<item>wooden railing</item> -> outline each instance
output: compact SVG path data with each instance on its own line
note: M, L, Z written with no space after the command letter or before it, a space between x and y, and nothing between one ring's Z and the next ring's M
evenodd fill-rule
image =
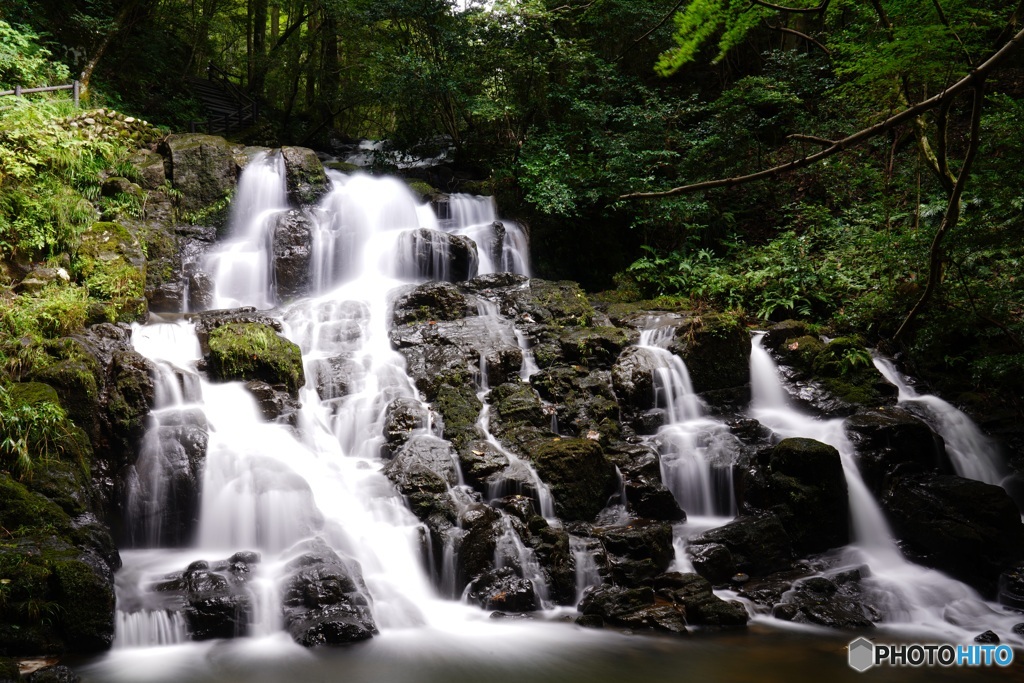
M24 88L17 86L12 90L0 91L0 96L5 96L12 95L17 97L33 93L58 91L63 90L73 90L74 105L78 107L80 103L81 83L76 79L73 83L65 85L40 87L36 88Z

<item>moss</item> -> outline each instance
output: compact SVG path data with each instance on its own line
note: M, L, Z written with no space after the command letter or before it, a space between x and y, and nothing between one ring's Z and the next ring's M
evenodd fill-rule
M261 380L273 385L282 383L293 396L297 396L299 388L305 383L301 354L298 346L278 335L271 326L258 323L228 323L210 332L209 339L210 350L208 366L212 378L223 380Z
M529 450L529 454L542 480L550 486L559 516L566 521L591 521L605 506L609 497L615 490L616 478L614 465L607 459L599 443L589 439L567 439L555 438L534 442Z
M444 383L439 386L434 404L435 409L441 414L444 424L444 438L452 443L458 451L463 451L477 436L475 425L481 409L482 405L472 390L471 386L465 383L458 383L454 384Z
M332 161L324 164L325 168L337 171L343 173L352 173L364 170L363 168L355 164L337 161Z
M693 304L688 298L672 296L660 296L653 299L635 300L631 299L623 301L619 298L629 298L618 296L618 289L611 292L603 292L592 296L593 301L604 309L611 320L617 324L632 315L650 311L675 312L679 313L688 312L693 309Z
M427 200L439 194L437 190L425 181L413 179L406 179L406 183L411 191L422 201Z
M557 325L566 326L570 325L584 327L591 325L595 314L594 308L577 283L568 281L554 282L534 279L530 281L530 298L529 305L535 312L534 316L540 322L549 322Z
M81 235L81 243L72 265L75 274L87 287L91 296L104 300L137 299L143 295L146 278L145 269L145 258L141 242L134 233L122 224L114 222L97 222Z
M682 347L679 354L686 363L696 392L705 392L743 386L749 382L750 336L738 317L725 313L711 313L693 317L689 327L680 329L677 333L677 341Z
M59 621L60 631L71 650L88 652L105 649L112 642L113 632L112 616L115 606L115 596L111 585L103 580L89 565L78 559L64 559L51 562L54 587L54 598L62 606Z
M598 327L565 327L559 338L563 358L566 362L574 364L583 364L600 367L611 367L621 352L631 342L631 332L623 328L608 326Z

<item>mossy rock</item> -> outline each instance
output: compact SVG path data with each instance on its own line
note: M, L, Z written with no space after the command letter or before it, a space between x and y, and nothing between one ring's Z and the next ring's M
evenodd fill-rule
M471 311L469 300L455 285L445 282L427 282L401 295L394 301L392 318L394 325L400 325L421 322L458 320L466 317Z
M414 179L407 179L405 182L411 191L418 197L420 201L428 201L440 194L438 190L425 181Z
M298 346L278 335L272 327L257 323L230 323L210 331L209 338L208 370L212 378L225 381L240 380L261 380L273 385L282 384L294 398L305 382L301 354Z
M736 315L711 313L693 317L688 328L682 327L677 330L676 347L672 350L680 355L686 363L695 392L701 393L739 387L749 383L750 335Z
M482 405L469 384L460 383L443 383L439 385L433 407L441 414L444 425L443 437L448 440L461 452L474 440L478 437L475 427Z
M220 137L200 134L173 134L168 136L161 146L160 152L170 163L171 175L170 179L175 189L181 193L178 202L179 208L186 212L198 212L220 201L235 189L239 172L239 166L236 157L241 148Z
M566 326L585 327L591 325L595 315L595 311L591 303L577 283L569 281L555 282L531 278L527 292L526 312L530 313L537 322Z
M113 568L102 558L100 547L81 548L76 545L91 546L90 540L79 533L69 515L52 501L0 473L0 524L8 533L0 549L0 596L0 655L26 655L68 652L91 653L109 648L113 640L114 622Z
M617 481L614 466L606 457L600 444L594 440L573 438L567 439L556 438L536 441L529 446L529 455L541 479L550 486L555 502L555 506L560 518L566 521L591 521L605 507L609 497L615 490Z
M300 147L292 147L284 146L281 150L285 165L288 194L290 201L298 207L316 204L321 198L330 192L332 186L316 153L311 149Z
M593 327L564 327L559 339L563 359L570 364L581 364L590 367L610 368L624 348L634 340L634 336L629 330L612 326L597 326Z
M331 161L324 164L325 169L329 169L348 174L365 170L358 165L346 162L336 161Z
M147 312L144 295L146 280L146 258L142 243L134 231L117 222L96 222L82 234L79 248L72 266L77 278L87 287L92 297L104 302L102 315L110 322L120 321L129 322L144 320ZM91 317L96 317L99 313L91 313Z

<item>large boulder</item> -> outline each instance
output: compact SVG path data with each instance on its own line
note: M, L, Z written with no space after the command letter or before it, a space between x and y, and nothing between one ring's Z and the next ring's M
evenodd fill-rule
M880 496L884 490L886 478L898 468L902 471L912 468L922 472L935 471L951 475L953 471L945 451L942 439L924 422L902 408L893 406L883 406L858 412L845 420L844 427L857 452L857 464L864 481L875 494Z
M404 494L426 493L443 494L458 482L457 454L450 443L434 436L425 434L419 434L410 438L398 451L394 458L385 466L383 473L394 482L397 488Z
M792 542L778 518L772 514L742 516L723 526L712 529L690 539L687 552L697 572L715 584L728 580L737 573L743 573L753 576L761 576L788 568L793 560Z
M668 523L638 520L626 526L599 527L594 529L593 534L601 543L605 551L611 580L616 583L629 586L647 583L654 577L666 571L674 557L672 526Z
M875 622L880 620L880 613L867 599L861 589L860 580L861 572L855 569L840 573L832 578L817 576L797 580L773 608L772 613L776 618L797 623L811 624L847 630L872 628Z
M896 535L903 542L903 550L920 563L942 570L973 586L986 595L994 596L1000 572L1024 558L1024 529L1018 509L1007 493L1000 487L952 475L919 474L894 477L887 487L881 502Z
M471 582L467 591L467 599L487 610L499 610L507 612L524 612L533 611L541 607L534 584L530 581L522 578L509 566L496 569L488 570Z
M281 150L285 165L288 194L289 199L292 204L299 207L314 205L324 196L330 192L332 187L321 162L313 150L307 148L284 146Z
M652 588L648 586L630 588L614 585L604 585L596 588L587 594L580 603L579 609L584 618L597 618L596 625L608 624L631 629L652 630L682 635L687 634L685 607L666 601L657 599ZM581 623L596 623L590 620Z
M772 511L776 515L792 541L795 551L804 554L818 552L844 545L849 542L849 510L846 481L839 453L835 448L811 439L789 438L776 445L768 456L767 467L746 486L746 502L755 507Z
M611 375L614 389L621 405L627 410L634 413L656 408L654 376L658 368L662 366L658 357L647 348L632 346L625 349L612 368Z
M606 457L600 444L595 440L572 438L566 439L557 438L539 440L531 445L529 456L542 480L550 487L559 517L564 520L590 521L606 506L609 498L617 489L617 479L614 466Z
M298 346L278 335L273 327L258 323L228 323L213 330L209 335L209 354L207 358L207 368L212 379L225 381L236 380L261 380L272 385L282 385L289 394L296 398L299 389L305 382L301 353Z
M235 188L239 172L239 158L242 148L219 137L199 134L172 134L165 139L160 148L160 152L169 162L171 183L180 194L179 208L185 211L195 212L225 198Z
M671 602L683 608L687 625L696 625L726 627L746 625L749 617L741 603L735 601L728 602L718 597L713 593L711 584L705 579L694 573L669 572L656 577L653 584L657 597Z
M422 228L404 232L399 235L397 249L397 276L406 278L453 282L468 280L476 275L479 264L477 245L467 237L427 228Z
M276 214L273 220L272 231L273 263L273 273L276 296L279 301L288 301L307 294L311 283L312 269L312 245L313 223L308 214L294 210Z
M749 383L749 368L750 338L746 329L735 316L724 314L705 314L689 318L689 325L677 327L675 340L669 349L681 357L687 366L696 393L714 392L741 387Z
M283 327L280 321L262 312L258 312L254 306L226 309L205 311L194 319L196 333L203 355L210 354L209 341L210 334L216 329L230 323L254 323L271 327L277 332L281 332Z
M285 614L285 625L295 642L307 647L342 644L369 639L377 633L360 567L355 561L343 559L321 541L310 542L303 553L289 562L285 567L288 577L285 582L283 599Z
M162 595L166 609L183 612L189 637L197 641L213 639L242 637L248 635L253 619L252 593L246 587L254 565L260 561L256 553L240 552L225 560L211 564L204 560L193 561L184 571L171 574L153 586L153 590Z

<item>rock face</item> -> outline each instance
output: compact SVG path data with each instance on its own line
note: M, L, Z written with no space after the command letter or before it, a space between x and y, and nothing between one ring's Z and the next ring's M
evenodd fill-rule
M305 647L341 644L369 639L377 633L369 607L366 590L358 564L343 559L321 542L313 542L305 552L289 562L285 569L290 573L284 588L285 625L294 640Z
M531 451L530 456L542 480L550 486L555 500L555 508L562 520L590 521L605 507L608 497L615 492L617 483L614 468L605 456L599 443L588 439L554 439L536 443Z
M322 164L314 151L307 148L286 146L281 148L281 152L284 159L289 200L294 205L300 207L314 205L331 190L331 185Z
M248 635L253 616L252 594L245 588L254 566L260 559L256 553L242 552L234 555L227 560L211 564L203 559L192 563L182 572L170 575L153 587L155 591L164 595L168 608L180 611L184 614L189 637L197 641L213 639L242 637Z
M298 390L305 382L301 353L298 346L278 335L272 326L256 323L237 323L231 322L216 328L209 335L208 369L212 378L222 380L260 380L272 385L281 385L293 397L297 397Z
M308 214L293 210L276 215L272 231L274 284L278 300L287 301L308 293L312 271L311 259L312 253L312 236L313 224Z
M793 560L792 542L778 518L772 514L741 517L721 527L707 531L691 539L687 552L698 574L715 584L727 581L736 574L743 573L753 576L761 576L788 568Z
M810 439L789 438L776 445L769 454L767 466L761 474L747 485L746 502L755 507L773 512L778 518L798 553L807 554L845 545L849 540L849 509L846 481L838 451L832 447Z
M905 544L904 551L917 561L946 572L976 588L985 595L994 596L1000 573L1024 558L1024 528L1017 507L1002 488L950 475L918 474L894 478L887 488L882 503L897 536Z
M865 483L878 496L882 495L886 478L897 470L906 471L911 468L921 472L936 471L948 474L954 473L940 437L934 433L928 425L902 408L886 406L856 413L844 422L844 426L857 451L857 464Z
M225 197L235 188L239 171L238 157L243 149L219 137L197 134L172 134L162 143L160 152L170 163L170 179L175 189L181 193L180 208L186 211L197 211Z

